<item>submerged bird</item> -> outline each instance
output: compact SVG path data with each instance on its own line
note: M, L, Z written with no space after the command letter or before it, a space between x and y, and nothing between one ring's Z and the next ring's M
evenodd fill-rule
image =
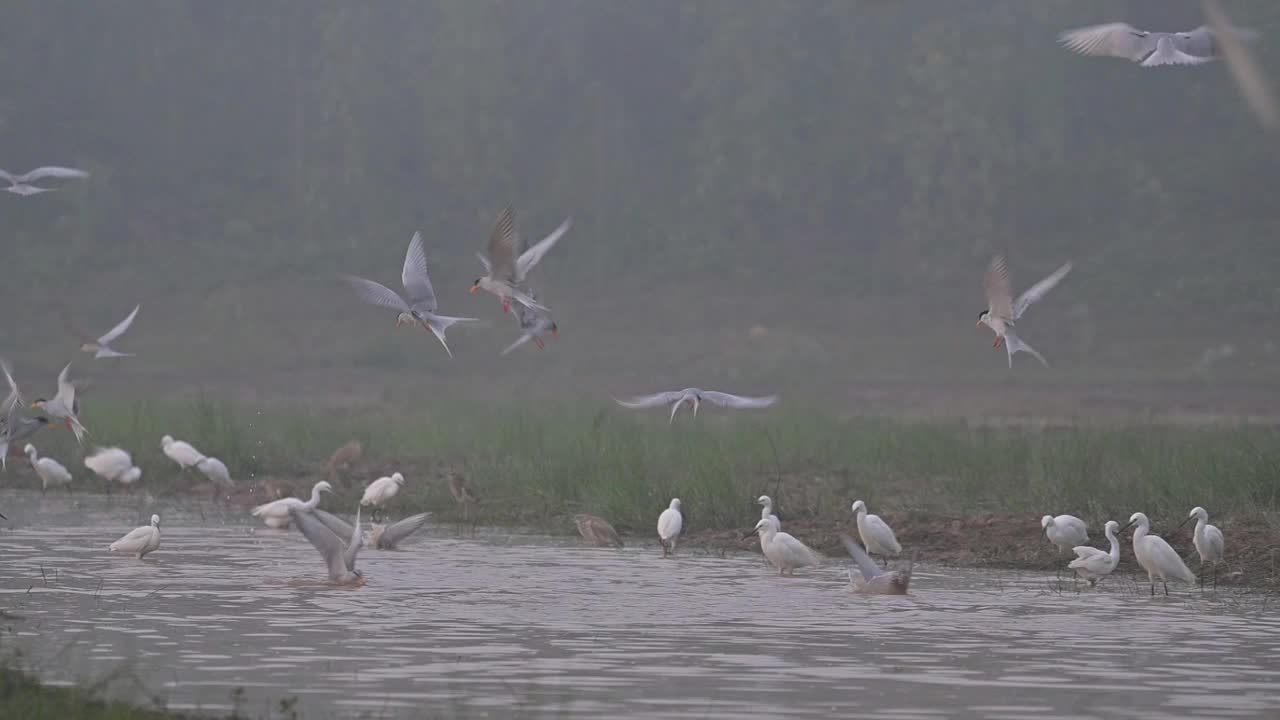
M1167 580L1172 579L1192 584L1196 583L1196 578L1177 553L1163 538L1149 533L1150 521L1144 513L1135 512L1121 531L1136 524L1133 536L1133 551L1138 564L1148 573L1151 590L1150 594L1154 596L1154 586L1156 578L1160 577L1166 597L1168 595Z
M873 514L868 514L867 508L863 500L859 500L853 503L851 510L856 516L856 524L867 553L880 555L884 557L884 563L887 568L888 556L897 557L901 552L901 548L891 527L878 516Z
M761 397L748 397L713 391L706 391L696 388L686 388L682 390L663 392L646 396L638 396L625 401L615 398L615 402L624 407L635 409L648 408L671 404L671 412L669 423L674 421L674 417L678 409L684 404L689 404L696 418L700 402L707 401L725 407L737 409L752 409L769 407L777 401L777 395Z
M420 513L388 525L375 524L371 528L368 540L372 547L379 550L396 550L399 542L424 527L431 513ZM341 519L323 510L316 509L311 512L331 530L345 541L349 542L353 532L353 527Z
M663 549L663 557L673 554L676 546L676 541L682 530L683 520L681 509L681 501L677 498L673 498L670 502L669 507L660 514L657 524L658 535Z
M109 345L129 329L140 309L139 303L128 316L108 332L95 340L86 342L81 347L81 351L94 354L95 359L119 357L132 357L131 353L119 353Z
M529 295L519 290L531 270L558 241L571 226L571 220L567 219L550 234L530 248L522 250L522 241L515 229L513 208L507 206L500 213L496 221L484 254L476 254L487 274L475 280L470 289L471 294L481 290L494 294L502 300L504 313L509 311L512 300L532 309L547 310Z
M1013 330L1015 324L1030 306L1042 298L1072 269L1072 263L1066 263L1053 273L1030 288L1015 300L1012 297L1011 284L1006 263L1002 256L994 256L984 276L984 288L989 308L979 313L977 325L986 325L992 329L996 336L993 347L1005 345L1008 355L1009 365L1011 369L1013 355L1020 351L1025 351L1037 358L1047 367L1048 363L1037 351L1023 341Z
M502 351L501 355L506 355L532 339L539 350L544 349L545 344L542 338L549 332L553 337L558 338L558 325L552 320L548 311L517 304L513 310L522 331L521 336ZM531 299L535 298L534 292L529 291L528 295Z
M178 464L183 471L191 467L195 467L205 460L206 456L187 442L175 440L171 435L164 435L161 440L163 454Z
M1109 552L1086 545L1076 546L1072 548L1077 557L1068 563L1068 568L1074 569L1079 577L1088 581L1091 586L1095 586L1100 580L1113 572L1117 566L1120 558L1120 545L1116 535L1120 527L1116 521L1107 521L1104 527L1104 534L1109 543Z
M573 516L576 527L581 536L598 546L615 546L621 548L623 544L614 528L602 518L594 515L580 513Z
M89 173L79 169L55 166L43 166L16 176L4 170L0 170L0 180L6 181L11 184L3 190L21 196L27 196L55 190L55 188L39 187L29 184L36 181L47 178L60 179L83 179L89 177Z
M861 578L855 578L851 568L849 572L850 584L855 592L870 594L907 595L914 561L914 556L906 569L891 572L882 570L868 554L851 538L845 535L841 535L842 542L860 570Z
M156 550L160 547L161 538L159 529L160 519L158 515L152 514L150 525L136 528L109 546L109 551L114 552L132 553L140 560L147 554Z
M1213 585L1216 590L1216 581L1217 567L1224 557L1224 535L1216 526L1208 524L1208 513L1203 507L1197 506L1191 510L1187 518L1178 526L1180 527L1192 519L1196 520L1193 535L1193 544L1200 559L1201 567L1201 582L1203 586L1203 567L1207 564L1213 565Z
M1121 21L1069 30L1059 35L1059 42L1068 49L1083 55L1120 57L1138 63L1144 67L1171 65L1194 65L1210 62L1220 56L1220 39L1209 26L1201 26L1189 32L1155 32L1139 30ZM1255 32L1239 28L1231 29L1237 37L1251 39L1257 36Z
M128 452L118 447L97 448L93 453L85 457L83 462L85 466L96 474L109 482L118 482L124 485L129 485L140 479L142 473L141 469L135 466Z
M68 428L74 432L77 442L82 443L84 435L88 434L87 430L81 423L77 416L76 387L68 378L68 373L72 363L68 363L59 374L57 382L57 392L52 400L37 398L31 407L42 409L46 414L55 419L63 420Z
M360 510L357 506L355 524L350 538L346 543L322 521L309 511L301 509L300 505L289 507L287 511L290 519L324 559L328 567L330 581L339 585L363 585L365 581L362 575L356 568L356 557L364 542L360 529Z
M401 473L397 472L390 476L378 478L366 488L360 502L360 506L369 506L380 507L396 495L404 484L405 480Z
M49 457L38 457L37 450L34 445L29 443L24 446L24 451L36 473L42 479L42 491L46 490L51 486L58 486L70 483L72 479L70 472L60 463Z
M251 511L251 515L261 518L268 527L279 529L287 529L290 524L293 510L298 510L304 513L309 512L319 505L321 492L332 492L332 486L326 481L319 481L313 485L310 499L305 502L297 498L284 498L256 506Z
M343 279L350 284L360 298L368 303L397 311L396 328L403 324L418 325L434 334L451 357L445 334L448 328L459 322L474 321L474 318L452 317L435 314L438 305L428 273L425 250L420 232L416 232L409 243L402 271L402 283L408 295L407 301L390 288L371 280L350 275L342 275Z
M744 535L744 539L756 532L760 535L763 554L778 569L780 575L794 575L794 569L818 565L820 560L817 554L793 536L780 530L780 525L774 517L759 520L753 531Z
M1082 545L1088 542L1087 526L1084 521L1075 516L1064 514L1055 517L1051 515L1044 515L1041 520L1042 527L1049 541L1057 547L1060 554L1064 551L1072 549L1078 545Z

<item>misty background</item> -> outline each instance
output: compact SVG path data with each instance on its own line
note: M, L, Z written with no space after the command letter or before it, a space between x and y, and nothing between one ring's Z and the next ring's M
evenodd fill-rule
M583 402L694 385L747 394L782 393L784 401L847 412L1017 416L1122 412L1267 413L1280 398L1279 153L1240 99L1224 65L1146 69L1118 59L1077 57L1055 43L1061 30L1120 20L1148 30L1188 30L1203 23L1198 2L709 0L704 2L565 0L418 2L82 2L78 0L8 2L0 11L0 166L15 173L48 163L86 168L93 176L37 197L0 196L0 352L15 360L21 381L45 393L66 360L103 395L180 397L188 394L405 408L446 400L481 404ZM560 325L561 339L498 357L519 331L492 296L467 294L496 213L510 202L530 243L570 215L575 224L531 278ZM348 271L397 288L406 244L421 229L442 313L485 320L450 330L452 362L429 334L394 326L394 314L362 304L335 276ZM1076 270L1027 315L1021 334L1053 363L1051 370L1020 354L1012 371L975 317L985 306L980 279L991 254L1007 253L1017 293L1070 259ZM1262 65L1280 78L1280 4L1244 0L1223 4L1235 21L1261 33L1253 47ZM99 335L140 303L143 311L117 348L139 357L97 363L81 353L63 314Z

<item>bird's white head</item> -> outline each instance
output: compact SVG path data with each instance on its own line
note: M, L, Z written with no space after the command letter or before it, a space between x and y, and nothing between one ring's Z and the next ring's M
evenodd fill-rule
M669 508L679 510L681 507L681 502L679 498L673 498L669 504Z
M1191 518L1199 518L1204 517L1206 520L1208 515L1206 510L1202 506L1197 506L1191 510L1188 517Z
M853 513L857 514L860 512L865 513L867 509L864 501L858 500L853 503L851 508Z
M1150 522L1147 516L1141 512L1136 512L1131 515L1128 523L1120 529L1124 530L1136 524L1141 530L1149 530Z
M769 519L765 518L758 521L755 527L754 532L766 532L772 527L772 523Z
M1042 528L1047 528L1054 523L1054 518L1050 515L1044 515L1041 520Z
M33 444L27 443L22 451L27 455L32 456L36 454L36 449Z
M976 326L980 326L984 324L989 324L990 311L985 309L978 314L978 318Z
M150 523L152 527L158 527L160 523L160 519L157 513L151 516L151 523Z
M318 492L333 492L332 487L329 482L325 481L321 481L316 483L313 487L313 491Z
M167 447L171 445L175 440L169 435L164 435L161 440L162 447Z
M391 477L392 481L401 486L404 484L405 480L402 474L396 471Z
M141 468L135 466L129 469L121 478L121 482L128 484L138 481L142 474Z
M770 497L766 495L762 495L756 500L757 504L762 505L771 505L772 501Z
M1115 534L1119 532L1120 526L1117 521L1107 521L1104 527L1104 534L1106 533Z
M404 324L413 325L416 321L412 314L406 312L402 312L397 315L396 326L397 328Z

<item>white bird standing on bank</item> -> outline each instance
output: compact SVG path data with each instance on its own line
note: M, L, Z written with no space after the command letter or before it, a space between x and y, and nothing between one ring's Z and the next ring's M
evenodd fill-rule
M459 322L475 321L475 318L452 317L435 314L438 306L428 271L424 246L420 232L414 234L409 244L402 270L402 283L408 295L407 301L394 291L384 285L371 280L349 275L342 276L352 287L361 299L371 304L397 311L396 328L403 324L418 325L435 335L450 357L453 357L446 340L446 329Z
M676 541L681 532L683 521L681 510L681 501L677 498L673 498L670 502L669 507L660 514L657 524L657 530L663 549L663 557L673 554L676 546Z
M133 354L117 352L109 345L129 329L140 309L139 303L128 316L108 332L96 340L84 343L81 347L82 352L94 353L94 359L121 357L131 357Z
M163 454L178 464L183 471L200 464L207 457L187 442L175 440L171 435L164 435L161 440Z
M887 568L888 556L897 557L901 552L901 548L892 529L878 515L868 514L864 501L859 500L854 502L851 509L855 515L859 533L868 554L878 554L884 557L884 563Z
M78 443L82 443L84 435L88 434L87 429L82 425L75 412L76 404L76 387L68 378L68 373L72 363L68 363L59 374L57 382L57 392L52 400L47 400L39 397L32 405L33 409L41 409L52 418L63 420L68 428L73 431Z
M93 453L84 458L84 465L96 474L109 482L118 482L124 485L129 485L140 479L142 472L140 468L134 466L130 454L126 451L117 447L97 448ZM110 484L107 491L110 492Z
M1057 547L1060 554L1066 550L1072 549L1078 545L1083 545L1088 542L1087 526L1084 521L1077 517L1070 515L1065 514L1057 516L1044 515L1041 520L1042 527L1049 541Z
M29 184L38 180L47 178L60 179L83 179L89 177L89 173L83 170L72 168L56 166L44 166L32 170L20 175L13 175L6 171L0 169L0 178L11 184L3 190L21 196L27 196L55 190L56 188L39 187Z
M849 573L851 586L856 593L874 594L907 595L914 559L914 557L905 570L889 572L882 570L868 554L859 545L846 535L841 535L841 540L859 568L861 577L856 579L851 569Z
M1068 568L1075 570L1078 576L1088 581L1091 587L1096 585L1100 580L1113 572L1117 566L1120 558L1120 543L1116 536L1120 527L1117 521L1107 521L1104 527L1104 534L1109 543L1109 552L1086 545L1076 546L1072 548L1077 557L1068 563Z
M1060 34L1059 41L1066 48L1083 55L1119 57L1139 63L1143 67L1174 65L1198 65L1218 59L1220 52L1220 40L1209 26L1202 26L1187 32L1156 32L1140 30L1121 21L1069 30ZM1241 28L1231 28L1237 38L1253 39L1257 33Z
M405 481L402 473L396 472L390 476L378 478L367 487L363 494L360 505L367 506L381 507L398 493Z
M37 450L34 445L27 443L24 448L24 452L27 456L33 468L42 481L42 492L52 487L68 484L72 481L72 476L64 466L52 458L46 457L38 457Z
M1224 557L1224 537L1219 528L1208 523L1208 513L1202 506L1197 506L1190 511L1187 519L1182 522L1179 527L1194 518L1196 522L1193 535L1193 544L1200 559L1201 567L1201 582L1203 586L1203 566L1207 564L1213 565L1213 585L1216 590L1216 581L1217 567Z
M1181 580L1189 584L1195 584L1196 578L1177 553L1163 538L1149 533L1150 521L1144 513L1135 512L1122 530L1137 524L1133 537L1133 551L1138 564L1148 573L1151 586L1151 595L1154 596L1154 586L1156 578L1160 577L1166 597L1168 595L1167 580Z
M522 241L515 229L513 208L507 207L502 210L497 218L484 254L476 254L487 274L476 279L469 292L474 293L481 290L494 294L502 300L503 312L508 312L512 300L532 309L547 310L531 297L517 289L524 283L532 269L557 242L571 226L571 220L567 219L550 234L530 248L521 251Z
M1015 300L1012 297L1011 284L1006 263L1002 256L995 256L989 265L983 283L989 309L979 312L977 325L987 325L997 335L992 347L999 347L1004 344L1007 351L1009 365L1011 369L1013 355L1020 351L1025 351L1037 358L1047 367L1048 363L1039 353L1021 339L1013 330L1015 324L1030 306L1042 298L1072 269L1072 263L1066 263L1052 274L1031 287Z
M279 529L287 529L291 522L291 510L297 510L303 513L309 512L319 505L321 492L332 492L332 486L326 481L318 481L313 487L309 501L305 502L297 498L284 498L254 507L251 511L251 515L261 518L268 527Z
M160 548L161 538L159 526L160 520L158 515L152 514L150 525L136 528L109 546L109 551L135 554L140 561L145 555Z
M776 519L771 517L759 521L752 532L758 533L761 538L762 551L771 564L778 568L780 575L794 575L794 569L818 565L820 560L817 554L793 536L779 530L780 526ZM750 537L751 533L747 533L744 538Z
M358 551L363 545L360 518L360 510L358 506L353 530L350 539L345 545L342 539L322 521L308 510L302 510L300 505L288 507L289 518L297 525L299 530L323 557L328 567L329 577L332 582L339 585L363 585L365 581L362 575L355 567Z
M686 388L682 390L663 392L646 396L638 396L625 401L615 398L615 402L624 407L635 409L648 408L671 404L671 412L669 423L674 421L675 414L683 404L689 404L696 418L700 402L707 401L725 407L737 409L749 409L769 407L777 401L777 395L758 397L739 396L715 391L706 391L696 388Z
M771 517L778 521L780 527L781 525L780 520L774 512L772 499L766 495L762 495L757 500L757 504L761 505L761 519L767 519Z

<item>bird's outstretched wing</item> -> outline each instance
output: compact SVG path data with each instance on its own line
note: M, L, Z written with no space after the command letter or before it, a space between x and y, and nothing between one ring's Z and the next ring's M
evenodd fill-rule
M351 538L343 553L342 558L348 571L355 572L356 560L358 552L363 545L363 537L361 531L361 516L360 507L357 505L357 512Z
M984 276L983 287L991 314L1003 319L1013 319L1011 284L1006 262L1002 256L997 255L992 259Z
M1063 32L1059 36L1059 42L1068 49L1083 55L1120 57L1134 61L1141 61L1155 49L1156 42L1149 33L1137 29L1127 24L1118 22L1085 27Z
M318 508L314 508L311 513L344 542L349 542L353 531L352 526L343 520L332 514Z
M80 169L56 166L44 166L32 170L14 179L19 183L30 183L44 178L67 179L82 179L90 177L90 173Z
M841 535L841 540L847 550L857 565L863 576L864 580L870 581L885 572L879 568L875 562L863 549L859 544L847 535Z
M289 514L292 521L306 538L321 555L329 569L330 578L336 580L344 576L348 570L344 555L343 541L320 520L309 512L290 507Z
M382 536L383 544L389 546L395 545L423 527L431 515L430 513L421 513L401 520L386 527Z
M367 303L402 312L410 312L411 308L400 295L380 283L355 276L343 275L342 279L349 284L359 297Z
M513 209L509 205L500 212L490 236L486 250L491 277L515 283L517 279L517 257L519 246L519 238L515 230Z
M643 408L648 408L660 406L675 402L684 396L682 391L669 391L651 395L634 397L629 400L622 400L614 398L615 402L624 407L636 409Z
M409 243L402 272L402 282L409 296L409 300L415 307L433 313L437 307L437 302L428 272L425 249L420 231L416 232Z
M774 395L759 397L738 396L727 393L712 391L705 391L700 394L702 399L722 406L740 409L761 408L768 407L776 403L778 396Z
M1054 287L1072 270L1072 263L1067 262L1051 274L1034 285L1017 298L1012 307L1013 314L1010 319L1016 320L1020 318L1030 306L1041 299Z
M128 330L134 320L140 309L139 303L128 316L114 327L106 334L97 339L98 345L108 345L119 337Z
M572 226L572 219L566 219L553 232L521 254L517 259L516 272L517 281L523 281L532 269Z

